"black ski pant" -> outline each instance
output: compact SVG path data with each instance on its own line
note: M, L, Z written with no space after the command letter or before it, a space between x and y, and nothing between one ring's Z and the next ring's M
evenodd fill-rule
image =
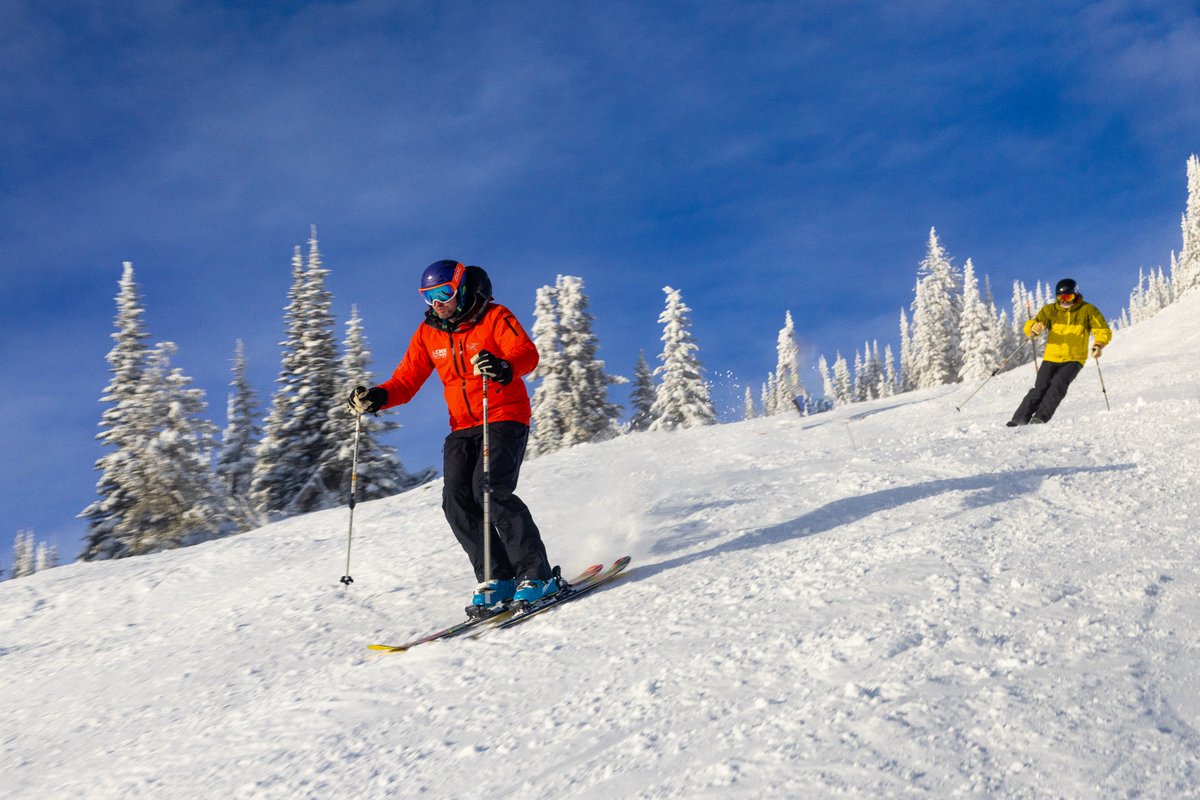
M1034 415L1044 421L1049 421L1066 394L1071 383L1082 369L1083 364L1076 361L1054 362L1044 360L1038 370L1034 387L1029 391L1013 416L1012 421L1020 425L1027 424Z
M443 510L451 529L470 559L477 581L490 577L500 580L551 579L551 569L540 533L527 506L514 494L527 443L529 428L518 422L502 421L489 424L489 450L491 543L490 548L492 576L484 576L483 503L484 486L482 426L451 433L444 442L444 471Z

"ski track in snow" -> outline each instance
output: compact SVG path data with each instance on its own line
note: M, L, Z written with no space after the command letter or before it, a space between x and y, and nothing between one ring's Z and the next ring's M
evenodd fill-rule
M1195 432L1200 422L1199 296L1117 336L1102 362L1112 410L1106 412L1094 365L1083 371L1051 425L1010 430L1002 427L1033 377L1028 364L994 379L959 412L971 385L913 393L808 418L776 418L671 434L644 434L555 454L527 465L521 488L565 572L631 552L631 571L610 587L519 628L383 656L367 652L367 642L405 640L456 619L473 583L441 516L439 484L358 507L350 589L342 589L346 509L321 512L199 547L116 562L71 565L0 585L0 798L258 798L538 796L593 798L791 797L1168 798L1200 796L1200 661L1194 626L1200 610L1195 521L1200 513Z

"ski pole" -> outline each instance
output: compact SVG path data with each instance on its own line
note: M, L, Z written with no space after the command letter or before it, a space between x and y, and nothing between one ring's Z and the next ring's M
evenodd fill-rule
M966 404L972 398L994 377L1003 370L1005 366L1023 347L1023 343L1021 343L1010 353L973 392L964 400L962 404L956 407L956 411L961 411Z
M491 494L490 471L489 432L488 414L489 406L488 394L489 384L488 378L485 374L482 378L483 395L482 406L482 457L483 491L484 583L491 582L491 523L490 506ZM484 596L485 604L489 604L491 599L491 592L485 589Z
M1039 367L1037 361L1036 337L1030 336L1031 349L1033 358L1033 364L1035 371L1035 382ZM1028 321L1032 322L1033 318L1031 305L1027 299L1026 304Z
M353 583L353 579L350 575L350 559L353 528L353 518L356 502L357 466L359 443L361 429L362 415L358 414L356 418L353 447L349 505L349 525L346 561L346 572L339 581L348 588L349 584Z
M1100 366L1099 359L1095 358L1094 360L1096 365L1099 378L1106 405L1106 410L1111 411L1111 407L1109 401Z

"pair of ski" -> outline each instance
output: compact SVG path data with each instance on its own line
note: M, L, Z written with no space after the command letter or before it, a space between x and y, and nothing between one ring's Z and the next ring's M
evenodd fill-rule
M369 644L368 649L384 652L403 652L419 645L473 633L478 636L484 629L509 628L580 597L604 585L622 573L630 562L631 558L626 556L616 560L606 571L602 564L593 565L569 581L566 588L522 610L505 607L487 616L472 618L399 645Z

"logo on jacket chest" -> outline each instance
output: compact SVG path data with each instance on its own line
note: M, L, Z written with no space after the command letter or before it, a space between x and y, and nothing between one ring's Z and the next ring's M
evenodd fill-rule
M431 349L430 353L433 360L438 361L444 360L450 356L451 348L445 347L439 347ZM470 358L482 348L478 342L466 342L461 345L461 350Z

